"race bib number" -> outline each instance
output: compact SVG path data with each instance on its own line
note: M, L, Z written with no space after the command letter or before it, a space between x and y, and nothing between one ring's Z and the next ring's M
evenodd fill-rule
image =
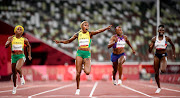
M12 51L22 51L22 45L12 45Z
M89 44L89 39L80 39L79 41L79 45L82 46L88 46Z
M117 43L116 47L119 48L124 48L125 46L125 42L120 41L122 42L117 42Z

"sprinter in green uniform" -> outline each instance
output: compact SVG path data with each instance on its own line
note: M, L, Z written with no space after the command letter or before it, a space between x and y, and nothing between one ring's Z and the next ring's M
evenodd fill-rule
M92 36L105 31L106 30L110 30L110 29L112 25L109 26L105 28L94 31L89 32L88 30L89 28L89 23L87 21L83 21L80 26L81 28L81 30L73 35L70 39L66 40L62 40L58 41L59 40L53 40L57 43L56 44L60 43L64 43L65 44L70 43L77 38L78 38L78 47L76 57L76 75L77 89L75 95L79 95L80 93L79 84L80 80L80 76L83 62L84 62L84 73L85 71L86 75L89 75L91 70L91 63L90 65L91 58L91 54L90 50L91 40Z
M13 88L12 94L16 94L16 87L17 89L16 81L17 75L16 77L17 71L20 75L21 85L24 85L25 83L24 77L23 77L21 68L23 65L26 59L24 53L24 47L26 44L28 52L28 57L30 61L32 59L31 54L31 47L27 39L23 37L22 38L23 31L24 33L24 28L21 26L19 25L15 27L14 31L15 35L8 37L8 39L5 45L5 46L7 49L10 45L11 47L11 62L12 66L13 80L14 85Z

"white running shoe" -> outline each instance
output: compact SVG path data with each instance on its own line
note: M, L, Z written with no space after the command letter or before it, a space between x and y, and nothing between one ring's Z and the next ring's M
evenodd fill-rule
M158 93L160 93L161 89L162 88L157 88L156 93L155 91L156 95Z
M21 79L20 77L21 85L23 85L25 84L25 81L23 75L22 75Z
M117 84L116 80L112 80L113 84L116 85L117 85Z
M122 80L118 79L118 85L122 85Z
M80 93L80 89L77 89L75 95L79 95Z
M16 87L13 86L12 94L16 94L16 90L18 86L17 84Z

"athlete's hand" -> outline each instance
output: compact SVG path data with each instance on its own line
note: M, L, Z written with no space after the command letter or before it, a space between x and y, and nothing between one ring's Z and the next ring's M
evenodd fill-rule
M112 26L112 25L110 25L105 29L110 30Z
M176 55L172 55L174 59L176 59Z
M28 56L29 60L32 60L32 57L30 56Z
M132 50L133 54L136 55L136 54L135 50Z
M57 40L56 40L53 41L57 44L61 42Z

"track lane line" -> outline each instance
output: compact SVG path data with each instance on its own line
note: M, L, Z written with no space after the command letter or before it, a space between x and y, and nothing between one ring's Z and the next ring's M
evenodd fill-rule
M157 86L150 85L148 84L144 84L134 83L134 84L146 86L153 88L157 88ZM176 90L167 88L161 87L161 89L172 91L176 92L180 92L179 90Z
M38 85L36 86L29 87L17 88L17 90L22 90L34 88L38 87L42 87L46 85ZM13 90L6 90L4 91L0 91L0 93L9 92Z
M76 83L72 83L74 84L71 84L63 86L53 89L42 92L29 96L28 97L28 98L32 98L32 97L46 93L54 91L65 88L69 87L74 85Z
M89 96L90 97L92 97L93 94L98 84L98 83L97 81L94 85L92 90Z
M149 95L148 95L144 93L134 89L124 85L120 85L123 87L132 91L139 93L148 97L154 97Z

